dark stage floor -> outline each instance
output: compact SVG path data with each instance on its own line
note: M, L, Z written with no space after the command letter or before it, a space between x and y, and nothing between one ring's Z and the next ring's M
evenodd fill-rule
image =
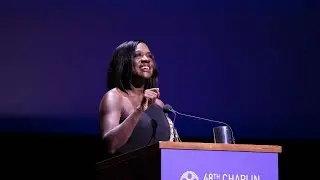
M3 176L9 176L2 179L24 179L28 178L37 179L60 179L64 178L81 179L95 179L95 163L103 159L101 155L101 144L99 136L89 135L73 135L51 134L1 134L1 160ZM267 140L240 139L236 140L238 144L271 144L283 146L283 152L280 156L279 166L280 172L280 179L306 179L310 177L316 178L319 175L310 168L317 167L320 149L320 142L310 141L287 141ZM186 138L182 138L183 141L205 142L209 142L212 140L201 138L196 139Z

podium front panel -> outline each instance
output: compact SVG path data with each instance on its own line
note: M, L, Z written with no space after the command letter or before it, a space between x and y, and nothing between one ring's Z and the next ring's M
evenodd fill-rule
M193 150L161 149L161 179L164 180L278 180L278 153L252 152L219 151L197 150Z

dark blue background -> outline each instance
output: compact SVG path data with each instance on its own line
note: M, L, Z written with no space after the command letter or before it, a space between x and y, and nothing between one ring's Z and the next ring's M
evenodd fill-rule
M90 133L98 134L98 106L101 98L105 92L105 72L114 48L124 41L134 39L142 39L146 41L156 57L160 70L160 81L161 99L179 111L227 122L234 127L236 138L320 138L317 134L319 124L319 31L319 4L315 1L238 1L234 0L222 1L113 1L23 1L1 1L0 71L1 93L0 109L1 117L0 131L5 132ZM180 117L175 121L182 136L197 137L210 137L213 124Z

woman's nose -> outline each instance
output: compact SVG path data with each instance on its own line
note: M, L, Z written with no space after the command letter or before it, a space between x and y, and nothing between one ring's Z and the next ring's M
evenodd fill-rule
M151 61L150 60L145 54L141 59L141 62L147 63Z

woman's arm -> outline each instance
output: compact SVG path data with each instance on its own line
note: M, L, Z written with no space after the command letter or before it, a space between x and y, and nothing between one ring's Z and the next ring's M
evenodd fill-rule
M100 114L100 127L102 135L103 140L104 140L107 147L107 151L112 154L114 153L122 146L127 142L133 131L143 111L141 106L135 108L133 112L120 124L120 120L122 108L123 107L122 102L122 98L120 94L116 91L111 90L104 96L101 102L99 110Z

